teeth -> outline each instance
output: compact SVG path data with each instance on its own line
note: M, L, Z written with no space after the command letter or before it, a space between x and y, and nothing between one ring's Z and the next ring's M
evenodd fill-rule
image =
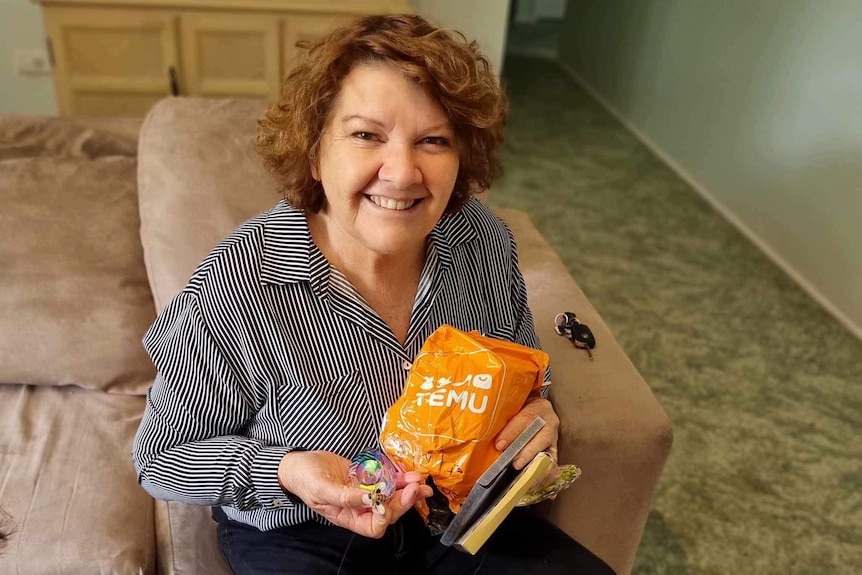
M405 210L411 208L416 202L416 200L394 200L394 199L377 196L369 196L372 201L377 205L386 209L395 210Z

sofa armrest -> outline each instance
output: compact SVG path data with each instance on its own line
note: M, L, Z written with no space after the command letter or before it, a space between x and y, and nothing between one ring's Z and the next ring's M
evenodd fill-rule
M543 349L550 355L553 383L551 397L561 421L561 432L559 458L562 463L574 463L583 469L582 477L552 503L544 505L544 512L558 526L604 560L618 573L630 573L652 499L672 443L672 434L668 417L642 378L560 260L522 211L500 209L495 211L511 228L518 243L520 264L527 286L529 302ZM584 324L589 325L597 340L594 360L555 332L553 321L556 313L573 310Z

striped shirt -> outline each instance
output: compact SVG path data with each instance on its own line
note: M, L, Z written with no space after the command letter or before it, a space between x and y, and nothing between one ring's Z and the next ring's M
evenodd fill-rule
M222 507L229 518L267 530L311 520L327 522L281 488L276 475L281 458L292 449L327 450L348 458L376 444L384 414L401 394L408 370L426 338L442 323L538 348L523 278L518 268L515 242L509 229L483 205L474 199L457 213L442 217L430 234L423 269L404 346L339 271L331 266L312 240L304 213L283 202L240 226L211 252L196 270L187 286L164 310L144 336L144 344L158 371L157 377L147 396L146 411L134 442L133 457L140 484L155 498Z

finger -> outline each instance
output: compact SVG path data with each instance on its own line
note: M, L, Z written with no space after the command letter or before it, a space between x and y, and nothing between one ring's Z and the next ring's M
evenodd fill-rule
M418 494L425 488L430 492L430 487L420 485L416 483L411 483L404 488L395 492L392 497L382 508L383 513L374 512L367 514L371 516L369 520L368 527L371 537L379 538L384 534L389 525L393 524L405 513L410 509L418 498Z
M393 521L399 518L413 507L418 500L431 496L433 492L430 486L416 483L410 483L405 488L395 492L388 505L392 514Z
M380 514L369 509L353 509L343 506L338 507L330 505L315 510L333 523L361 535L372 538L381 538L385 533L387 528L412 507L418 499L430 496L432 492L430 487L422 484L412 483L405 488L394 493L391 500L383 508L384 512Z
M534 488L543 488L550 485L557 477L559 474L559 466L554 462L548 469L542 477L535 482Z
M425 497L431 495L431 488L426 486L415 483L410 483L403 489L395 491L390 499L382 508L383 513L374 512L366 515L371 515L370 520L369 527L372 537L381 537L385 532L389 525L393 524L405 513L412 507L415 501L419 499L418 494L423 492Z
M390 524L388 512L385 514L379 514L369 510L364 513L354 516L348 524L340 525L354 532L363 536L377 539L381 538L385 533L387 528Z
M542 444L536 440L539 438L535 438L522 448L513 461L512 465L516 470L520 470L530 462L537 454L543 450Z
M519 412L509 422L497 436L495 446L500 452L510 445L537 417L541 417L545 424L543 430L551 429L551 435L556 435L560 420L549 400L539 397L533 397L528 399Z
M531 398L524 406L517 416L525 416L530 423L538 416L543 419L544 425L539 433L532 441L536 441L542 434L550 438L539 450L545 449L549 446L556 446L558 438L560 421L550 401L542 398ZM522 465L527 464L523 460ZM513 437L511 441L515 441ZM538 452L536 450L533 455Z
M384 506L383 513L378 513L367 507L358 509L334 505L325 505L315 509L315 511L334 524L364 536L372 538L378 538L382 537L391 521L391 512Z
M556 435L545 427L531 440L524 446L514 459L512 464L515 469L519 470L526 466L540 451L548 451L552 449L556 452Z
M383 507L384 513L371 512L366 514L370 536L374 538L379 538L384 535L389 525L394 522L392 511L390 510L388 505Z
M498 434L495 441L495 447L498 451L502 451L512 443L527 427L535 418L539 414L534 404L531 403L524 406L524 408L510 420Z
M323 488L320 494L321 499L320 503L334 505L344 508L353 509L361 509L371 507L371 500L369 492L360 488L356 488L345 485L333 486L329 489Z
M399 473L396 478L396 488L402 488L410 483L424 483L426 477L422 473L415 471L411 471L403 473Z
M433 495L433 491L431 487L424 484L416 483L412 484L416 487L415 491L411 490L406 492L407 493L402 492L402 504L408 509L414 506L420 499L424 499Z

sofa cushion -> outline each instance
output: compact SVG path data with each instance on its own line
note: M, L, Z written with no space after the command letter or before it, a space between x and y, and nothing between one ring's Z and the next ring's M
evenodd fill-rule
M144 394L154 376L154 369L140 342L155 315L144 266L139 236L136 189L136 159L131 157L111 156L94 159L40 156L0 160L0 267L0 374L0 383L48 385L72 384L111 392Z
M142 119L134 118L39 117L7 115L0 120L0 161L12 158L51 156L90 158L118 155L129 157L136 157L138 134Z
M153 573L155 566L155 538L153 501L138 484L129 457L134 434L139 424L145 401L143 397L113 395L74 388L38 388L31 386L0 385L0 505L11 515L15 530L0 562L0 573L87 575L98 573L130 574Z
M160 311L183 289L196 267L212 249L240 223L274 205L279 199L274 181L265 170L253 144L256 131L256 121L265 110L259 101L231 99L171 98L162 101L151 110L142 126L139 145L139 191L141 234L147 270L156 307Z
M155 501L155 526L157 541L158 572L162 575L231 575L232 572L219 546L216 530L217 526L212 516L211 508L174 502Z

